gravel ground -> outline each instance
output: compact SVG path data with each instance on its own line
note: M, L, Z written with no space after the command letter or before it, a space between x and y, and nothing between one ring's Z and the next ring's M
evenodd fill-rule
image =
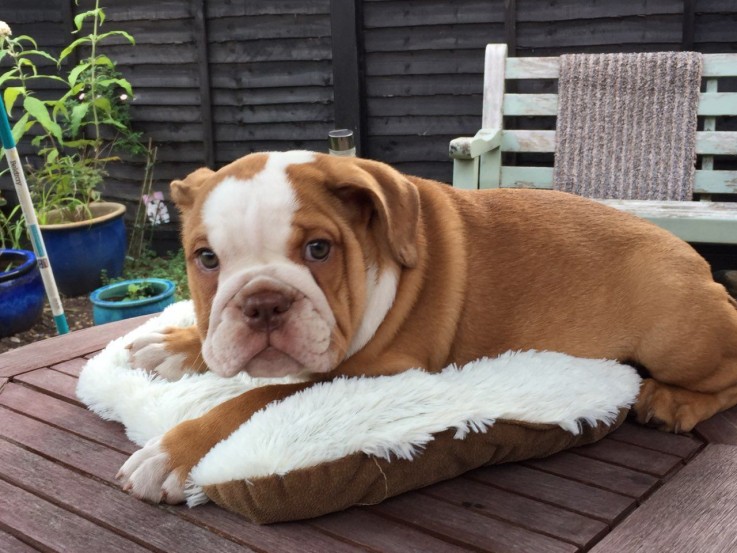
M47 303L41 318L31 329L9 337L0 338L0 353L4 352L47 338L57 335L56 327ZM93 326L92 311L92 305L87 296L69 298L63 298L62 302L69 327L71 331Z

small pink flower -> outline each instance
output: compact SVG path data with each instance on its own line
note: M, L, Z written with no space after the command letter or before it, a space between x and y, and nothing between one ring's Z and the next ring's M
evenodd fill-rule
M143 195L142 199L146 207L146 214L148 219L152 226L170 222L170 217L167 206L164 202L164 196L162 192L157 191L150 195Z

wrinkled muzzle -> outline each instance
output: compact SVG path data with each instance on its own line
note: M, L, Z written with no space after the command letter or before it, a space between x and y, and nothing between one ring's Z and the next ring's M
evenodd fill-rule
M209 328L203 346L203 356L210 369L221 376L232 376L242 370L255 377L278 377L310 373L324 373L333 369L337 363L339 354L333 346L334 316L326 297L307 268L294 264L283 263L276 265L265 265L221 277L210 315Z

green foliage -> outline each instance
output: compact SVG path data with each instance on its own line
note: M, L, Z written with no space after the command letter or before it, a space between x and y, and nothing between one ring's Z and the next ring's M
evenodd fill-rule
M90 218L89 202L98 200L100 196L96 188L102 182L104 175L95 164L94 160L84 157L79 154L72 154L59 156L48 156L45 164L39 169L29 175L29 180L33 202L37 212L40 224L48 223L47 216L52 209L62 210L64 220L70 221L85 220Z
M151 283L132 283L127 286L126 295L121 301L125 302L128 301L134 301L155 296L157 292Z
M187 282L186 264L183 249L176 252L170 252L165 256L160 256L150 249L146 248L138 257L127 257L124 268L122 277L113 281L102 281L106 283L121 280L148 278L160 278L172 280L176 285L175 297L179 300L189 299L190 295Z
M80 213L75 209L99 198L98 187L106 174L105 167L109 162L119 160L118 153L124 151L139 155L144 150L139 135L131 130L128 100L134 95L131 85L116 69L114 61L100 51L100 45L115 36L134 46L135 40L129 34L119 30L100 31L106 17L97 0L94 8L77 15L74 20L74 38L61 52L58 58L38 48L37 42L28 35L13 37L4 22L0 34L0 60L8 58L11 64L0 76L0 86L5 88L2 101L11 117L20 110L11 130L17 143L29 135L42 162L40 167L27 166L29 185L42 223L48 210L72 208L71 213ZM57 84L53 89L60 91L55 99L40 99L35 91L49 86L38 86L52 81ZM55 71L45 73L37 64L40 58L54 62ZM69 62L75 55L80 59L75 65Z
M0 248L22 249L25 245L25 228L22 222L21 206L17 205L7 213L3 209L7 204L7 202L0 193Z

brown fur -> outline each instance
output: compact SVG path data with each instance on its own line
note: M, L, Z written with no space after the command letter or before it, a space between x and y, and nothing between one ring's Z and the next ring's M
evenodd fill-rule
M640 421L657 420L665 429L687 431L700 421L737 402L737 312L722 286L713 282L708 265L690 246L657 226L589 200L557 192L524 190L461 191L430 181L404 176L380 163L322 156L314 163L288 169L303 207L296 214L297 228L330 228L343 246L330 267L315 269L314 276L327 295L337 320L336 340L344 352L366 308L363 272L367 263L394 263L403 267L395 303L375 335L363 349L337 366L331 375L391 374L417 366L434 372L452 363L462 364L482 356L493 356L508 350L553 350L584 357L612 358L645 366L652 378L645 381L636 409ZM236 398L193 422L180 425L167 434L162 444L184 476L217 437L226 435L264 405L294 390L272 386ZM183 212L183 240L188 259L204 238L198 211L208 191L227 174L246 178L264 167L264 156L247 156L217 173L199 172L173 184L174 195ZM201 337L205 335L215 285L190 266L189 275ZM173 353L194 348L191 332L186 339L172 334L167 346ZM295 233L295 253L308 236Z

